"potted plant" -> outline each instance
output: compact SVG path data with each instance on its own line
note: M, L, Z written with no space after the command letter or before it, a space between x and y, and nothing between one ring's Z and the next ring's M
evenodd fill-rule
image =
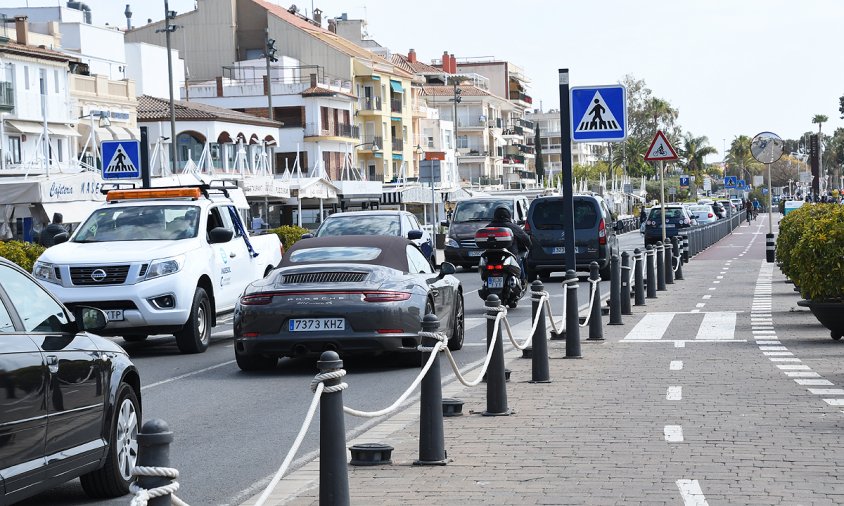
M809 307L820 323L830 330L832 338L838 340L844 336L844 206L832 204L814 204L804 206L784 217L780 226L780 233L777 243L777 253L782 263L782 271L793 280L805 300L798 302L800 306Z

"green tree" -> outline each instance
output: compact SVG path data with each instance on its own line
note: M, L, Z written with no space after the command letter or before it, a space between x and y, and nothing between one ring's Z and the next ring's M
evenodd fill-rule
M683 163L689 174L694 176L695 182L695 187L703 182L702 176L705 165L705 157L712 154L716 154L717 150L713 147L708 145L708 137L704 136L695 137L691 133L687 133L683 139L682 146L680 150L680 154L683 159ZM697 194L692 190L692 195Z
M626 167L626 174L632 177L651 176L655 174L653 165L644 160L645 153L649 146L649 142L637 137L629 136L626 140L613 150L613 166Z
M754 159L750 150L751 138L745 135L740 135L732 140L727 156L727 160L728 168L725 175L737 175L741 179L745 179L750 183L752 179L752 175L762 170L761 164Z
M813 116L812 121L813 124L818 124L818 134L821 135L821 132L822 124L828 121L828 115L818 114Z

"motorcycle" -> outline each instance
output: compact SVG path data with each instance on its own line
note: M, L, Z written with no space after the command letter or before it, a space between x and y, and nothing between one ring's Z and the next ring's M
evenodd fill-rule
M478 247L484 250L479 259L479 269L483 285L478 291L479 296L484 300L491 294L497 295L502 304L515 309L519 301L527 291L528 283L522 279L519 259L508 250L514 240L513 231L503 227L487 227L479 230L475 235L475 241Z

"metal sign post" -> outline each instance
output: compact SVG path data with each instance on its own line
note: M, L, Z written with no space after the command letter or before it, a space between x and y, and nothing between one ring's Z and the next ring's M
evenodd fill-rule
M576 270L575 245L575 236L573 194L574 183L572 170L571 145L572 138L570 129L561 128L561 153L563 184L563 221L566 270ZM569 69L559 69L560 118L571 118L571 108L569 88Z
M768 208L769 230L766 236L766 260L770 263L774 262L775 256L772 211L772 199L771 164L775 162L781 158L783 153L783 141L779 136L771 132L761 132L754 137L751 142L751 153L756 160L762 163L766 164L768 177Z
M666 239L665 206L664 166L664 161L671 161L679 159L677 154L666 137L661 130L658 130L652 141L650 146L645 155L644 160L649 161L660 161L660 207L662 234L662 242L665 243Z

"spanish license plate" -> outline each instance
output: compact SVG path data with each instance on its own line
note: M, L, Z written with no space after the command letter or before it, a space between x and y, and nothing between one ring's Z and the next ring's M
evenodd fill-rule
M563 247L553 247L552 252L552 254L564 254L565 252L565 248Z
M295 332L321 331L338 330L345 330L345 318L305 318L301 319L289 319L289 332Z
M670 223L666 223L665 226L667 228L674 228L675 226L675 224Z
M491 277L487 278L487 284L488 288L493 289L498 289L503 288L503 284L504 278L502 277Z
M119 309L113 309L111 310L105 310L108 321L124 321L124 311Z
M468 256L473 257L480 257L483 252L483 250L471 250L469 251L468 252Z

